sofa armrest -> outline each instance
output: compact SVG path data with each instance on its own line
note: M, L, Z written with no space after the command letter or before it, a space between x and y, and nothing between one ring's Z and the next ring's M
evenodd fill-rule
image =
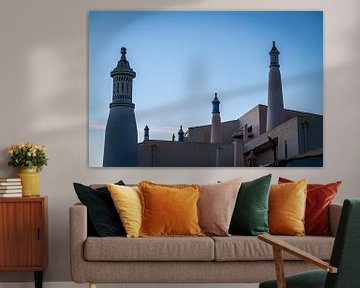
M74 206L70 207L69 211L70 229L70 262L71 274L73 281L80 283L85 282L86 276L86 267L84 258L83 253L83 246L84 242L87 238L87 206L80 204L75 204Z
M342 204L331 203L329 207L329 213L330 231L330 235L334 237L336 236L337 229L340 218L342 208Z

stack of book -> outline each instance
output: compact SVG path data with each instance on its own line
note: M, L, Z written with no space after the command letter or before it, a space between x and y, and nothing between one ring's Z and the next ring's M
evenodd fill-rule
M0 198L9 197L22 197L22 190L21 179L19 178L0 178Z

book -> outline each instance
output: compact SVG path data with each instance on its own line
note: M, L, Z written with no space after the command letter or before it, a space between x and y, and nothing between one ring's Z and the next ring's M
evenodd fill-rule
M16 186L21 185L21 182L0 182L0 186Z
M22 188L22 186L20 182L19 184L15 185L0 185L0 190L7 189L17 189Z
M22 192L21 185L19 188L13 189L14 188L8 189L4 189L4 187L0 188L0 193L4 194L5 193L13 193Z
M5 193L0 193L0 198L5 198L18 197L22 197L22 193L7 193L9 194Z
M0 182L21 182L21 178L0 178Z

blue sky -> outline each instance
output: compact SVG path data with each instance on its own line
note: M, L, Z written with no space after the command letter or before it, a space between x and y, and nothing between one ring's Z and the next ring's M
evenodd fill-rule
M211 118L211 103L214 93L218 93L222 121L234 120L258 104L267 104L267 87L269 64L269 53L274 39L280 52L280 69L282 76L283 91L285 108L323 114L323 17L321 11L275 12L217 11L187 12L134 11L90 11L89 16L89 167L102 167L104 135L112 94L112 80L110 74L120 58L120 47L127 47L127 58L137 75L133 83L133 99L137 121L139 142L143 141L143 130L146 124L150 129L150 139L170 140L173 133L177 133L181 124L184 128L210 124Z

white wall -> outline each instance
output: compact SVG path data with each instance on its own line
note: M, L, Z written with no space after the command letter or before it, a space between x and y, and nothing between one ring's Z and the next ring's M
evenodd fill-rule
M88 183L114 181L122 178L129 183L136 183L144 178L161 182L184 183L198 182L203 183L229 179L240 175L249 180L272 171L275 181L279 175L292 178L309 177L310 181L322 183L339 180L344 182L336 199L339 203L346 197L360 197L360 183L359 167L360 161L360 130L357 126L360 121L360 79L360 2L356 0L304 0L300 1L276 0L184 0L180 1L160 0L147 1L133 0L124 1L58 0L0 0L0 173L1 177L13 176L16 170L7 167L6 148L11 144L23 141L31 141L48 145L49 166L41 173L41 194L49 196L49 265L45 275L45 281L69 281L68 208L77 201L72 186L73 181ZM180 168L166 169L154 168L132 169L89 169L87 159L87 110L87 12L97 10L127 10L131 9L176 10L324 10L324 168L308 169L258 169L230 168L184 169ZM33 280L29 273L0 273L0 282Z

